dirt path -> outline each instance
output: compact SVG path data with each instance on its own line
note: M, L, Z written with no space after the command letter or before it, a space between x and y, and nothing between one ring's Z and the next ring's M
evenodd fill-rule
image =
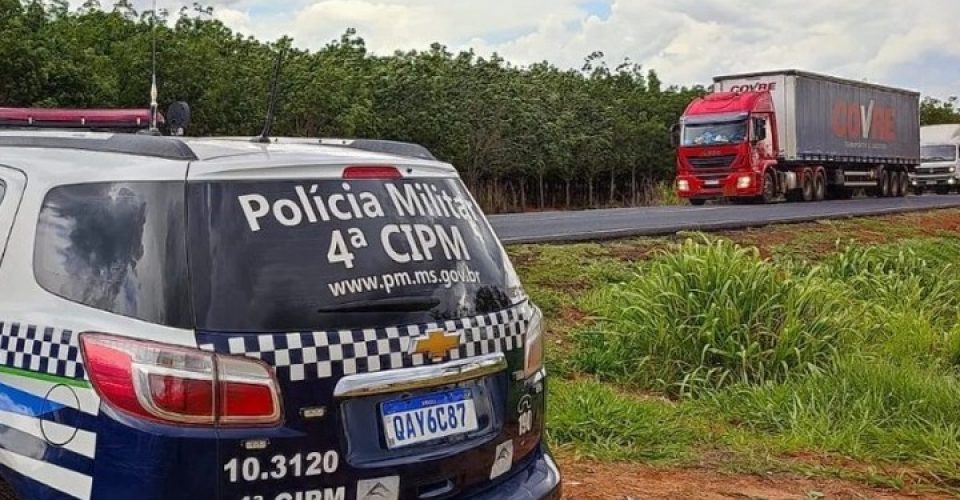
M600 464L565 460L561 468L564 474L564 498L570 500L592 500L701 499L705 500L750 499L782 500L791 499L881 499L953 498L945 495L925 494L914 494L873 488L855 482L832 479L812 479L788 474L752 475L723 474L705 469L680 469L660 468L631 464Z

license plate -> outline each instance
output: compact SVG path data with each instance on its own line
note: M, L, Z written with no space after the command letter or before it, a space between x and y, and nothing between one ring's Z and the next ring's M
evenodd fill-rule
M478 425L474 402L471 391L466 389L456 389L408 399L389 401L382 404L381 413L385 431L385 437L388 448L393 449L446 437L468 433L478 429Z
M707 186L719 186L720 183L719 180L707 180L703 183Z

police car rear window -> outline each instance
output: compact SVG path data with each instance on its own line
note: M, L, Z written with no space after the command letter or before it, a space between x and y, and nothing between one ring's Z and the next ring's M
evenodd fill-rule
M54 294L91 307L165 326L192 328L192 314L186 262L184 196L183 182L133 182L129 183L100 183L64 186L52 189L45 198L38 222L34 255L34 274L40 286Z
M435 178L414 180L363 180L241 181L193 183L188 186L189 250L198 328L213 331L293 331L383 327L448 320L494 312L510 306L502 250L482 214L458 179Z

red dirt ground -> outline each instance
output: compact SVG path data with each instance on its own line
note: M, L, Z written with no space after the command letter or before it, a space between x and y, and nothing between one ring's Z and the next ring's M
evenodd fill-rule
M698 499L708 500L749 499L783 500L792 499L913 499L922 498L939 499L953 498L943 494L902 492L874 488L855 482L836 479L819 479L781 473L760 475L742 474L727 474L705 469L662 468L633 464L602 464L561 459L561 468L564 475L564 498L568 500L585 500Z

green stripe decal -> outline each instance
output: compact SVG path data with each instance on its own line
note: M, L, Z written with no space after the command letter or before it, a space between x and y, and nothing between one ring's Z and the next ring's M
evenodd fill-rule
M91 388L90 384L86 380L69 378L52 375L0 365L0 373L23 377L56 384L61 384L81 388Z

